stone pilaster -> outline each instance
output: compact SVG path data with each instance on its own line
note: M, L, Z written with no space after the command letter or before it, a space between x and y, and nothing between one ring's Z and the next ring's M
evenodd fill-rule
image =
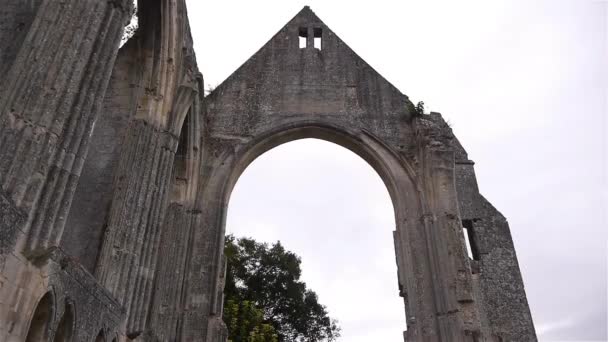
M172 203L168 209L164 223L160 248L162 257L158 265L157 279L162 279L157 285L154 295L153 312L150 327L154 332L155 337L160 340L178 340L178 322L184 307L184 280L187 257L191 249L190 243L192 231L195 227L200 212L188 209L177 203Z
M452 341L473 341L474 336L478 335L480 330L477 307L481 302L474 302L474 297L471 270L466 250L459 211L455 184L454 159L454 154L453 150L437 149L427 146L423 156L425 197L427 202L429 215L425 215L424 223L427 230L428 245L431 265L436 276L434 284L436 312L439 334L442 339Z
M432 285L429 289L432 293L434 308L433 313L437 338L441 340L458 341L474 341L480 335L480 327L478 307L481 303L476 300L472 278L470 262L466 250L458 203L455 172L455 151L448 136L444 134L443 127L428 117L418 117L415 122L419 147L417 160L420 177L419 183L424 210L420 221L424 231L427 260L432 276Z
M181 318L182 322L181 340L196 340L202 336L204 341L213 340L215 333L213 320L221 316L221 307L223 298L217 294L219 289L223 290L223 286L219 285L221 281L221 275L224 270L224 266L221 262L223 253L224 239L222 228L223 225L220 208L226 208L220 199L221 195L217 194L204 203L200 217L197 223L196 230L190 239L191 248L189 252L184 285L184 296L185 300L183 305L184 311Z
M159 248L160 228L167 204L167 195L177 142L176 137L166 132L162 132L141 120L135 120L131 124L115 178L115 190L103 244L96 271L97 279L127 308L128 318L127 333L144 331L149 310Z
M35 18L42 0L3 0L0 15L0 80L4 77L17 55L26 37Z

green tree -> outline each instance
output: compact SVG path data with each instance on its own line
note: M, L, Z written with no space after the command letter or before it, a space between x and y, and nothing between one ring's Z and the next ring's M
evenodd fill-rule
M236 342L278 342L278 336L273 326L264 322L263 316L264 312L260 309L256 308L252 302L248 301L237 302L231 299L226 301L224 308L224 321L228 327L229 335L229 341Z
M275 332L279 341L292 341L313 342L326 340L333 341L339 336L340 329L335 320L330 318L325 307L319 303L316 293L306 288L306 284L301 280L300 257L284 249L280 242L271 245L260 243L248 238L237 239L230 235L226 237L225 250L227 261L224 319L229 329L230 339L236 342L251 340L242 340L245 332L255 332L259 342L267 342L275 340L265 338ZM247 306L252 306L252 313L243 314L249 309L242 309ZM263 314L254 319L255 309ZM264 328L263 323L270 325Z

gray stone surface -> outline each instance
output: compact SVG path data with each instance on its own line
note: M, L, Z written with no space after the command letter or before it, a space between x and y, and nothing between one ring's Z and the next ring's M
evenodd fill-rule
M223 250L227 204L234 184L247 165L263 152L288 141L311 137L332 141L357 153L376 170L388 188L395 209L396 223L394 238L399 286L408 320L405 341L536 341L536 337L507 221L479 192L472 162L439 113L419 114L409 99L364 62L306 6L250 59L209 95L203 98L202 75L198 72L184 0L139 1L139 31L118 51L122 28L129 18L131 2L114 0L22 1L5 0L0 19L0 70L6 70L0 89L0 341L22 341L36 336L79 341L226 341L226 328L221 319L225 266ZM467 256L464 230L469 232L474 258ZM300 36L305 36L308 46L299 48ZM321 38L321 49L314 47L314 38Z
M18 53L34 20L37 10L43 0L4 0L1 2L0 15L0 80L4 77L8 69L12 64Z

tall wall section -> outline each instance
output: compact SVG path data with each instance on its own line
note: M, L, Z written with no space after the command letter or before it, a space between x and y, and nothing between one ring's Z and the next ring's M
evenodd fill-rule
M124 315L121 307L79 263L61 251L60 246L67 216L89 146L90 136L101 108L124 27L130 17L132 5L130 1L104 0L39 0L17 1L7 0L2 3L0 26L0 160L0 341L39 340L70 336L84 341L102 331L117 334ZM75 322L72 308L77 302L79 319Z
M127 337L148 340L175 340L178 333L178 321L185 311L181 292L190 232L196 225L194 201L200 170L203 80L197 68L187 15L185 1L154 0L140 2L138 7L139 29L120 51L104 104L104 113L93 136L92 150L96 154L87 160L74 206L68 219L70 235L61 245L85 266L125 309L127 317L125 329Z
M8 1L0 29L0 67L9 72L2 82L0 141L0 234L0 271L1 341L12 341L75 338L79 340L180 340L179 323L186 310L183 280L186 258L190 257L189 236L198 223L194 197L197 193L202 149L201 126L203 79L197 68L184 1L160 0L140 1L138 5L139 28L134 36L118 51L124 27L132 15L132 1L100 0L68 1L40 0L36 1Z

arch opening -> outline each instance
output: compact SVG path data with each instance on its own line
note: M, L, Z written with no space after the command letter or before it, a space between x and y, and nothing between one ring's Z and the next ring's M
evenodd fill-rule
M74 326L74 313L73 306L67 303L66 302L65 311L61 319L56 331L55 335L54 342L67 342L72 341Z
M238 156L224 189L224 203L228 203L233 188L243 171L257 158L266 152L283 144L303 139L315 139L329 142L349 150L365 161L373 168L384 183L392 200L396 218L398 219L398 213L397 209L400 199L396 191L399 181L394 173L394 168L389 163L397 161L400 170L404 167L398 159L387 146L371 135L364 132L354 132L338 127L317 123L297 122L281 126L263 134L250 145L243 147L243 151L237 152ZM414 172L406 167L404 170L406 178L400 181L410 182ZM420 203L416 202L416 207Z
M100 330L96 338L95 337L95 342L103 342L107 341L105 339L105 335L103 330L104 329Z
M172 183L171 188L171 202L181 202L185 197L188 184L188 173L187 167L189 143L190 139L189 128L190 114L189 112L184 121L181 130L178 144L174 158Z
M50 327L53 315L53 300L51 292L47 292L39 301L31 320L27 336L25 342L35 342L48 340L49 337Z
M174 203L182 205L194 201L196 185L197 185L196 174L200 159L198 152L199 148L197 142L199 134L197 131L197 117L193 113L193 109L190 108L185 117L182 124L173 163L170 197L170 203Z
M381 162L373 158L372 151L367 151L345 137L315 133L314 139L308 139L313 129L294 135L273 137L271 142L254 148L244 158L245 162L237 167L238 176L230 188L234 192L229 196L226 230L238 237L251 237L261 242L273 243L280 240L284 247L302 257L303 279L311 289L319 294L320 302L327 305L330 316L342 322L344 340L355 340L354 332L361 321L378 319L378 315L386 315L385 320L392 322L390 327L376 327L384 332L376 330L357 335L370 341L380 336L392 336L394 341L400 339L405 326L404 304L399 294L392 232L396 227L394 205L388 184L394 184L387 172L382 176L378 170L386 170ZM378 308L372 314L372 310L357 310L351 306L356 303L358 307Z

